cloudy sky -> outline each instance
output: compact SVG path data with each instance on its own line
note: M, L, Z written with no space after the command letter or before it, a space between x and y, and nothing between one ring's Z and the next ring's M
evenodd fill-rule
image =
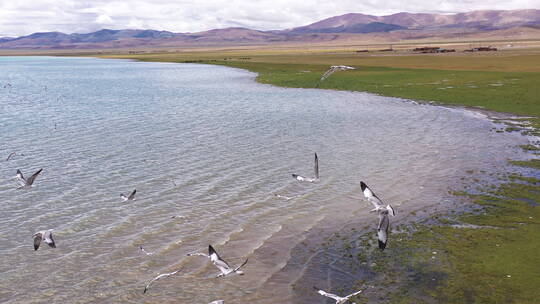
M171 0L33 0L0 0L0 36L18 36L43 31L59 31L67 33L86 33L104 28L119 29L128 28L166 30L177 32L194 32L217 28L238 26L261 30L282 29L305 25L329 17L353 12L377 15L385 15L400 12L452 13L488 9L514 9L533 8L540 9L540 0L450 0L446 1L430 0L303 0L211 0L207 1Z

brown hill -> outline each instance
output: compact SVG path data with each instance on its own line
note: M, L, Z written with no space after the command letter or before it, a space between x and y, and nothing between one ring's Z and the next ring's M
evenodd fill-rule
M452 14L399 13L386 16L376 16L354 13L329 18L304 26L286 30L261 31L237 27L211 30L194 33L174 33L166 31L142 30L113 30L107 29L85 34L66 34L58 32L35 33L30 35L14 38L0 38L0 49L74 49L164 47L245 45L256 45L276 43L319 43L335 41L351 42L374 41L384 42L438 38L450 39L499 38L507 37L518 39L517 37L540 38L540 30L535 26L540 26L540 9L506 11L494 10Z

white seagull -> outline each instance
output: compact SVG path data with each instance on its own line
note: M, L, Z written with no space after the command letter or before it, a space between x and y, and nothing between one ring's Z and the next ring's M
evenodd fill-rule
M120 196L125 203L125 201L134 200L135 198L136 190L137 189L133 190L134 191L130 193L132 194L128 194L130 195L126 197L123 193L121 194L120 195Z
M224 304L224 300L218 300L214 301L208 304Z
M294 196L290 197L278 194L273 194L278 198L280 198L285 200L288 201L297 197L299 196Z
M149 255L153 255L155 253L151 252L147 252L141 245L139 247L141 251L145 254L149 256Z
M389 211L390 215L395 216L395 212L391 205L386 205L386 207L383 206L384 204L380 198L376 195L374 193L362 180L360 183L362 191L364 195L364 197L372 203L374 207L375 208L370 211L372 212L377 211L382 209L386 209Z
M320 83L330 76L332 74L337 71L353 70L357 69L356 68L348 66L342 65L338 65L336 66L331 66L322 76L316 86L317 88L320 84Z
M389 214L395 217L395 212L393 208L388 204L385 208L383 203L364 182L361 181L361 188L365 197L372 203L375 208L370 211L377 211L379 218L379 222L377 230L378 232L378 244L381 251L385 249L387 243L387 239L389 226Z
M222 272L216 276L217 278L226 276L230 274L235 273L242 275L244 274L243 271L238 270L248 263L248 258L239 266L233 269L229 266L227 262L222 259L211 245L209 245L209 254L201 253L190 253L186 255L191 256L203 256L209 258L212 263Z
M21 171L19 170L17 170L16 178L18 178L19 184L22 186L19 188L30 188L34 182L34 181L39 174L41 173L42 169L40 169L27 179L25 179Z
M161 279L162 278L174 275L179 272L180 272L180 269L173 272L162 274L159 275L153 279L146 285L144 289L143 294L146 293L151 284L156 281Z
M319 165L317 153L315 153L314 160L314 168L315 178L310 178L302 176L296 174L292 174L292 177L299 181L314 182L318 181L319 179Z
M37 232L32 236L34 240L34 250L38 250L42 240L46 243L52 248L56 248L52 233L53 229L48 229L50 230L45 230Z
M341 297L334 294L328 293L314 286L313 288L321 295L334 299L336 301L335 304L342 304L347 302L352 297L362 292L361 290L346 296L347 297ZM354 301L353 304L355 304Z

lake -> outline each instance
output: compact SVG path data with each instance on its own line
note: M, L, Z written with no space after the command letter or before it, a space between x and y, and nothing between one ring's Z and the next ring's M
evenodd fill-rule
M297 258L302 246L314 235L330 234L346 224L361 222L371 224L374 240L377 217L369 213L370 205L362 199L359 182L364 181L384 200L394 205L399 216L432 204L444 204L448 191L463 189L465 172L496 172L523 152L516 146L527 142L519 133L494 133L494 124L484 116L467 110L417 104L411 101L363 93L308 89L286 89L256 83L252 72L211 65L154 63L88 58L23 57L0 57L0 232L3 238L0 247L0 303L205 303L222 298L228 303L293 303L295 290L291 286L302 280L311 262L306 248L305 257ZM187 253L206 250L211 243L233 267L249 257L244 276L213 277L220 272L203 257L186 257ZM53 228L57 245L55 249L42 245L37 252L33 250L32 233ZM313 177L313 152L319 155L321 180L316 183L301 183L291 178L291 172ZM18 168L27 176L43 167L32 189L19 189L14 176ZM143 296L144 285L158 274L179 269L183 272L159 281ZM122 202L119 195L137 189L136 201ZM314 277L324 289L332 282ZM274 194L297 196L291 200L278 199ZM140 253L139 246L155 254L148 256ZM11 152L18 152L8 161L4 161Z

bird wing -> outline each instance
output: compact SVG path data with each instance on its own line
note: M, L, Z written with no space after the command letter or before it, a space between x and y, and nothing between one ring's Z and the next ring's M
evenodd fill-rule
M384 250L386 246L387 240L387 235L389 226L388 211L384 210L383 211L379 211L379 218L378 233L378 237L379 249Z
M307 179L306 178L302 176L296 174L292 174L292 177L297 180L299 181L303 181Z
M188 253L187 256L203 256L209 258L210 258L210 256L204 253Z
M136 189L134 190L133 191L128 197L128 200L133 200L135 196L136 192Z
M379 208L384 204L365 183L361 181L361 188L363 192L365 198L369 200L373 205L375 208Z
M162 278L167 277L173 275L174 275L180 271L181 270L176 270L176 271L169 273L161 274L156 277L153 279L146 285L144 290L143 293L147 293L146 292L152 283Z
M233 272L236 272L237 271L245 265L246 265L249 259L246 259L242 264L234 269Z
M390 215L395 216L395 211L391 205L387 205L386 208L389 212Z
M314 168L315 178L318 179L319 179L319 163L317 154L315 152L314 164Z
M33 235L34 239L34 248L36 251L39 247L42 239L42 234L43 233L39 232Z
M349 298L361 293L363 291L361 290L359 291L358 291L354 293L350 294L347 296L346 297L348 300Z
M227 262L220 257L214 248L210 245L209 246L209 255L210 259L216 267L217 267L224 273L230 271L230 267Z
M337 67L335 66L333 66L325 72L322 76L320 80L321 81L325 80L328 77L336 71L337 71Z
M16 154L16 152L11 152L8 156L6 160L7 161L9 161L12 156Z
M313 286L314 290L316 290L319 294L333 299L337 301L342 299L338 296L334 294L328 293L321 289L315 286Z
M28 185L32 185L36 177L41 173L42 169L40 169L36 172L26 181Z
M50 247L55 248L56 248L55 242L53 238L53 235L51 230L47 230L43 235L43 241L49 245Z
M26 180L23 175L21 171L18 168L16 176L18 180L21 185L21 186L25 186L27 184Z

